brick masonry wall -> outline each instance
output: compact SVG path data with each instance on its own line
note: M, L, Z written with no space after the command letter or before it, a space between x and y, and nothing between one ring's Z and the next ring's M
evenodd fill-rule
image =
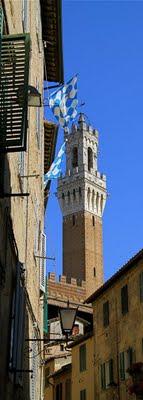
M71 277L82 280L86 280L86 298L97 289L103 282L103 267L102 244L102 218L95 216L88 212L79 212L74 215L75 219L75 225L73 225L73 215L68 216L64 217L63 224L63 272L67 277ZM93 224L93 216L94 218L94 227Z
M51 297L57 301L59 300L64 301L70 300L72 302L77 304L81 303L85 300L86 292L86 285L84 281L81 282L81 286L78 286L77 283L76 279L72 278L71 279L71 283L68 283L67 280L66 276L61 275L59 280L56 280L56 277L54 273L49 273L48 284L48 295L51 299Z

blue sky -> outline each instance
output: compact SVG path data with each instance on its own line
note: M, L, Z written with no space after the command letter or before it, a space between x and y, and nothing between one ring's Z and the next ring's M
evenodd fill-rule
M132 256L143 247L143 110L143 1L79 1L63 0L63 42L65 81L72 77L75 73L79 73L78 92L78 98L86 103L83 110L87 115L92 125L99 130L99 155L98 170L105 173L107 177L107 185L108 197L103 220L103 243L105 280L109 277ZM51 184L51 193L46 211L45 226L47 237L47 256L56 256L56 262L48 262L47 267L49 271L53 270L59 275L62 270L62 218L56 195L56 181ZM64 134L59 130L57 147L56 152L62 143ZM47 110L47 115L50 119L55 120L51 113Z

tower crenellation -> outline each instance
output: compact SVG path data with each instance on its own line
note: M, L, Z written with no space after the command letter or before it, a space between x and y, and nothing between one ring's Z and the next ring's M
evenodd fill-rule
M102 243L102 218L106 200L106 176L98 171L98 131L90 125L86 123L84 115L80 114L78 123L72 125L71 130L65 129L66 153L66 170L65 175L59 178L58 183L58 198L63 216L63 273L69 278L81 279L86 281L86 294L88 295L103 283L103 266Z

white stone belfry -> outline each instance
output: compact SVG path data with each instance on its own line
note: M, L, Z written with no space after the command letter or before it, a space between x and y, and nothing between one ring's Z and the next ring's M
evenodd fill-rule
M68 128L65 130L66 150L66 174L58 179L58 197L63 216L63 217L83 211L89 212L98 217L102 217L106 201L106 176L97 171L98 143L98 131L86 123L84 114L80 114L77 126L73 124L70 132Z

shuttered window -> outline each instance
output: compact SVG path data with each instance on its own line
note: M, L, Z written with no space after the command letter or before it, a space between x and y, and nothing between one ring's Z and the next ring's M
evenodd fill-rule
M80 392L80 400L86 400L86 389L82 390Z
M0 140L0 152L9 152L26 150L27 128L27 118L28 96L28 87L29 65L30 43L30 38L29 34L20 34L18 35L10 35L2 36L1 43L0 72L0 133L1 131ZM19 94L19 103L18 100L18 92Z
M109 325L109 301L106 301L103 305L103 326L106 327Z
M22 264L18 261L16 272L16 285L15 290L13 296L12 308L11 321L11 330L10 353L10 358L9 367L11 372L15 372L15 380L16 384L22 384L22 372L16 371L18 370L22 370L23 364L23 356L24 336L24 332L25 310L25 293L24 288L21 283L21 274Z
M84 344L80 346L79 349L79 356L80 372L81 372L85 370L86 370L86 344Z
M112 384L114 380L113 373L113 359L110 359L110 360L105 363L104 363L100 366L101 374L101 388L103 389L107 388Z
M140 302L143 302L143 272L141 272L139 276L139 282L140 296Z
M128 286L126 285L122 287L121 290L121 306L122 314L125 315L128 311Z
M120 379L123 380L125 379L125 361L124 352L121 352L120 355Z
M46 268L46 257L45 259L46 255L46 236L42 231L41 238L41 250L40 267L40 290L43 292L45 292L45 284Z

